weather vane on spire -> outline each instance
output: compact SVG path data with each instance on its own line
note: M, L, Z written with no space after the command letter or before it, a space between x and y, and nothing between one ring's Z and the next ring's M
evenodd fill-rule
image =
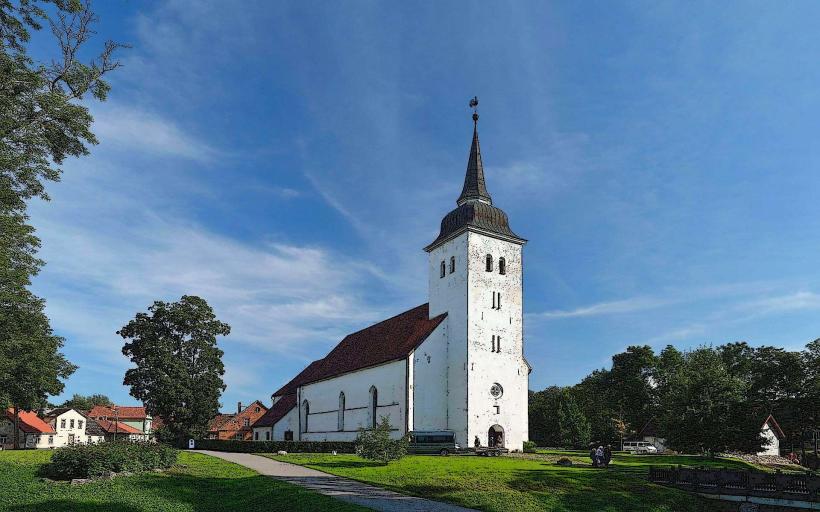
M471 99L468 106L474 110L472 117L476 125L479 117L477 113L478 101L478 100L477 96L473 96L475 97Z

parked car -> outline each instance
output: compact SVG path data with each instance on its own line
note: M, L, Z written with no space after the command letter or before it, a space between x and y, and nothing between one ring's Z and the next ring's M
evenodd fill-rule
M630 452L637 454L656 454L658 451L656 447L652 444L648 442L644 441L628 441L623 443L623 451Z
M455 442L455 433L451 431L413 431L409 433L409 439L408 452L415 454L438 454L444 456L461 451L461 447Z

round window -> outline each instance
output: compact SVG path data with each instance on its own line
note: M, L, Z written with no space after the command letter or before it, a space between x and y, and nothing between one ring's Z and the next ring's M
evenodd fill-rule
M490 390L490 394L495 398L500 398L503 394L503 389L501 385L497 383L495 383L491 386Z

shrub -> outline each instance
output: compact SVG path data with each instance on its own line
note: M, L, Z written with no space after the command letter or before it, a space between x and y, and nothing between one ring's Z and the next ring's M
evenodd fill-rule
M524 441L523 446L523 452L528 453L535 453L536 451L536 443L533 441Z
M393 460L399 460L406 454L408 442L407 437L403 436L399 439L394 440L390 438L391 426L389 422L389 417L382 416L380 423L376 427L369 429L361 429L358 434L356 441L356 454L365 459L381 462L386 465Z
M288 441L255 441L221 440L202 439L196 441L196 449L210 450L228 452L253 453L275 453L279 451L286 451L290 453L329 453L333 451L350 454L355 453L355 446L353 442Z
M162 444L145 442L137 442L117 441L88 445L84 444L62 447L55 450L50 463L45 466L43 470L46 476L56 479L90 478L100 476L107 472L137 472L158 469L167 469L177 462L177 450Z

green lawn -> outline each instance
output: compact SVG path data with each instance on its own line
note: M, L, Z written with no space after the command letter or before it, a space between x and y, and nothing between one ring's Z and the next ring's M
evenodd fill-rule
M270 511L361 511L365 509L305 490L299 487L262 476L251 470L232 463L200 454L181 452L178 463L188 466L176 468L166 473L146 473L76 486L63 482L52 483L43 481L36 475L38 467L49 461L52 452L40 450L0 451L0 511L70 511L74 512L209 511L261 510Z
M552 452L537 460L520 457L430 456L410 456L384 467L352 455L298 454L282 456L262 454L275 459L307 466L319 470L373 484L403 493L421 496L486 511L590 511L681 512L710 510L711 503L681 491L650 484L643 475L646 469L643 460L633 460L627 455L623 461L619 460L608 470L592 468L581 452ZM579 465L564 467L555 465L552 456L557 460L561 454L570 456Z
M647 477L649 466L679 466L746 470L751 469L771 471L771 469L749 463L739 459L727 458L711 458L702 456L682 455L638 455L615 451L609 468L624 472L629 472ZM548 449L538 449L535 456L546 461L555 461L562 457L567 457L577 464L591 465L591 461L587 451L556 450Z

